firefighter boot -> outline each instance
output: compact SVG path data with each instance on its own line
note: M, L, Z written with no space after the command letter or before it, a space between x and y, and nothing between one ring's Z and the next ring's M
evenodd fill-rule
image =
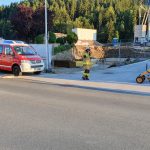
M85 70L82 77L83 80L89 80L89 75L90 71L87 69L85 69Z

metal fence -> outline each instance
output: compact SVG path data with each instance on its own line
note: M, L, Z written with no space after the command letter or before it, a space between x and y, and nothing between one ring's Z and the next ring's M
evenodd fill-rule
M115 64L119 65L132 63L132 62L136 62L145 60L150 59L150 47L145 45L136 45L132 42L122 42L117 45L118 46L113 46L112 43L108 43L103 46L105 54L104 59L103 59L99 62L106 63Z

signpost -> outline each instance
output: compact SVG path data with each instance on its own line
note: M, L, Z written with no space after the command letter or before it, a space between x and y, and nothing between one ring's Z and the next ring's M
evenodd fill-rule
M118 57L119 61L119 64L121 64L121 40L120 43L118 38L113 38L112 43L114 47L118 47L119 51Z

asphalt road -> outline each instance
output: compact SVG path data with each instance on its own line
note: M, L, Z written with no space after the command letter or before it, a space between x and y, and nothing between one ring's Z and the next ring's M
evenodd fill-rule
M40 83L35 83L13 79L0 79L0 150L150 150L150 97L146 96L132 95L117 93L106 92L74 88L53 85Z

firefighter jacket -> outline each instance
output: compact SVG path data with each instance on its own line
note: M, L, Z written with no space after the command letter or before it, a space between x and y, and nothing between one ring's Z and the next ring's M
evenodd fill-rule
M83 67L86 69L90 69L92 67L91 58L89 53L85 52L83 56Z

